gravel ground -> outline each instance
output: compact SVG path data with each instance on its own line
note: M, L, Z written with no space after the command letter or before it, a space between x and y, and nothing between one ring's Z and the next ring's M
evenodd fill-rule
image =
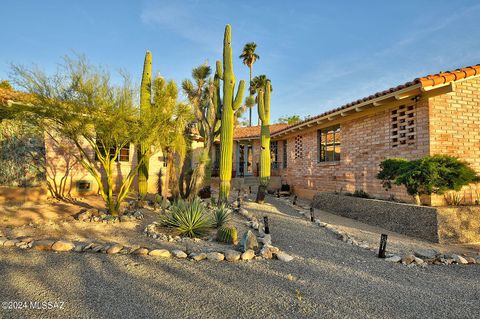
M290 263L262 260L245 263L232 263L196 262L173 260L160 260L131 256L112 256L101 254L56 253L0 249L0 301L40 301L65 302L63 310L0 310L0 318L147 318L151 317L164 318L477 318L480 311L480 265L450 266L408 267L379 260L370 252L337 240L323 229L301 219L293 210L282 203L270 198L273 205L245 204L260 216L268 214L274 244L297 258Z

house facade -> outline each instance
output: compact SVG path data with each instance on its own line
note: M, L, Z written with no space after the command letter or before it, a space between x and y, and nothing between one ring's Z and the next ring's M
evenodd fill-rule
M363 191L377 198L393 198L408 202L413 200L402 187L396 186L391 190L384 190L380 182L376 177L380 162L388 158L417 159L427 155L443 154L458 157L480 173L480 66L472 66L449 72L426 76L350 103L283 129L272 134L272 141L283 147L283 162L278 172L283 182L293 186L294 192L301 197L312 198L316 192L346 192ZM480 190L474 185L469 185L462 190L465 203L473 203L479 198ZM434 205L443 205L443 196L432 196L421 199L424 203Z

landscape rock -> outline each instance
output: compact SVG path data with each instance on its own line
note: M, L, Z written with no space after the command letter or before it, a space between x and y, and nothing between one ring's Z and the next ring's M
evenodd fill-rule
M137 255L147 255L149 254L149 250L148 249L144 247L141 247L137 249L132 252L132 254Z
M18 243L20 243L20 241L16 239L11 239L6 241L5 241L3 245L5 247L13 247Z
M272 243L271 236L270 234L266 234L262 237L264 238L259 238L258 241L262 243L264 245L271 245Z
M64 240L59 240L52 245L52 250L60 252L69 251L73 250L75 246L72 242Z
M279 260L285 262L289 262L294 259L293 258L293 257L284 252L279 251L275 253L275 257Z
M421 265L425 263L423 259L416 257L415 257L414 261L417 265Z
M221 253L217 252L209 252L211 253L207 253L206 256L208 260L219 261L220 261L224 260L225 256Z
M52 240L37 240L32 242L32 249L42 251L51 250L54 243L54 241Z
M254 256L255 258L255 254L254 250L248 249L250 250L248 250L243 253L242 252L241 259L244 260L249 260L253 259Z
M475 259L476 258L470 257L465 257L465 259L468 263L469 264L475 264L477 263Z
M8 239L5 237L0 237L0 246L4 246L3 245Z
M402 264L408 265L414 262L415 260L415 256L413 255L405 255L407 256L403 256L401 260Z
M171 257L171 252L165 249L154 249L147 253L151 256L158 257L162 257L167 258Z
M76 244L74 248L74 251L77 252L82 252L84 250L85 246L86 245L79 243L81 244Z
M199 261L203 260L207 258L207 254L205 253L201 253L199 254L192 254L191 259L195 261Z
M114 244L107 249L106 252L108 254L116 254L120 252L123 248L123 246L119 244L115 244L117 243Z
M99 252L105 247L102 245L98 244L94 244L91 249L94 252Z
M181 250L173 250L172 253L176 258L187 258L188 255L183 251Z
M397 263L401 261L403 259L399 256L395 255L388 258L385 258L385 261L394 262L392 263Z
M263 258L268 259L272 259L273 255L273 253L269 248L264 246L260 251L259 255Z
M239 260L241 256L241 253L237 251L233 250L227 250L224 255L226 260L230 262L234 262Z
M424 259L433 259L437 256L438 252L436 250L432 249L421 249L414 251L414 255L417 257Z
M463 257L459 255L454 255L456 254L452 255L453 260L458 264L468 264L468 261Z
M240 242L240 246L244 252L250 249L253 249L258 248L258 244L256 236L249 230L246 232L245 232Z

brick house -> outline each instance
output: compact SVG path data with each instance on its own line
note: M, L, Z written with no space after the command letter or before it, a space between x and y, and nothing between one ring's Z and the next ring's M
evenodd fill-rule
M403 201L413 200L402 187L395 187L389 191L384 190L376 176L381 161L387 158L399 157L409 159L416 159L427 155L444 154L459 157L480 173L480 65L455 70L423 77L355 101L307 119L295 125L287 127L272 134L272 141L278 146L277 150L281 155L282 163L278 172L284 182L290 184L299 196L310 198L317 192L352 192L362 190L378 198L388 198L392 196ZM474 202L480 194L474 184L463 189L466 202ZM443 196L422 197L422 202L433 205L443 204Z

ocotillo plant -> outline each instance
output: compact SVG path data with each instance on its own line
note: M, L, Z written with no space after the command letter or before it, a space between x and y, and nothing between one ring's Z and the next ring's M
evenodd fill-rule
M234 99L235 83L235 78L233 69L233 65L231 41L231 26L227 25L225 29L223 55L223 74L220 73L221 62L217 60L217 74L223 81L223 101L220 138L221 145L220 164L220 186L219 201L224 202L228 200L230 189L230 185L232 173L233 136L234 122L234 112L241 106L245 85L245 81L240 81L237 93Z
M266 189L270 179L270 131L269 127L270 123L270 98L271 86L270 81L267 81L265 87L258 89L258 114L261 121L261 141L260 164L260 170L259 185L256 202L263 203L265 196Z
M141 84L140 95L140 116L145 116L150 112L148 112L152 106L151 98L152 78L152 56L150 51L147 51L145 56L143 72ZM149 160L150 154L148 147L144 143L140 143L137 154L139 162L142 157L144 157L143 165L139 166L138 173L138 191L141 198L145 197L148 191L148 182Z

